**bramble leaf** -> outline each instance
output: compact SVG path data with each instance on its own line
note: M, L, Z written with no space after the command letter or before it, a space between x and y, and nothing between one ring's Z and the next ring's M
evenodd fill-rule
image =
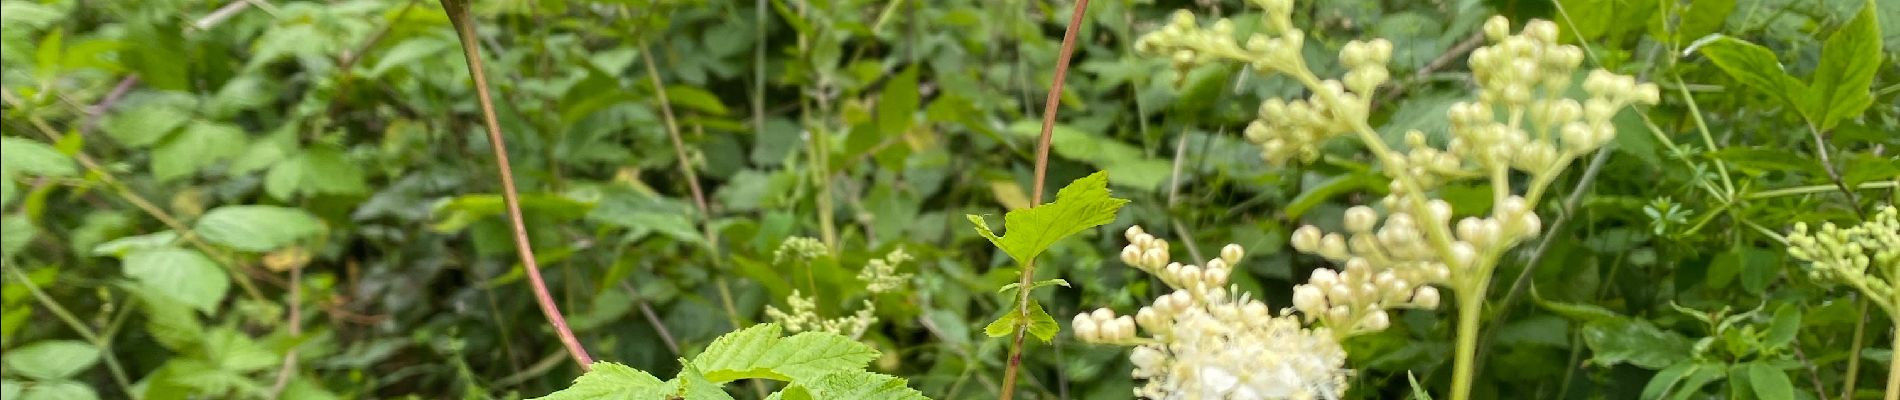
M1059 331L1059 324L1034 300L1030 300L1029 307L1030 319L1028 323L1028 332L1045 342L1050 342ZM999 337L1010 336L1017 325L1022 323L1021 314L1016 307L1012 307L1009 312L1000 317L985 327L984 332L991 337Z
M1858 115L1873 103L1870 86L1883 58L1882 41L1875 4L1869 0L1853 18L1827 39L1823 47L1820 63L1812 77L1810 97L1804 112L1820 130L1831 130L1839 121Z
M664 382L645 372L621 364L610 362L594 362L590 371L576 378L572 386L540 398L544 400L578 400L608 398L635 398L636 394L648 392L665 387Z
M1699 52L1713 62L1727 74L1743 84L1768 93L1797 108L1804 103L1809 96L1807 86L1786 72L1776 56L1766 47L1740 39L1717 34L1700 39L1690 46L1688 51Z
M208 241L238 250L254 252L266 252L290 245L319 233L324 229L321 220L302 209L261 205L240 205L219 207L208 212L196 222L194 230Z
M807 332L782 338L777 324L761 324L719 337L693 360L693 364L713 383L723 383L739 379L759 378L789 381L809 381L835 372L861 369L880 354L870 347L842 335L820 332Z
M1059 191L1053 202L1007 213L1005 217L1005 235L997 236L989 227L983 217L976 215L966 215L979 234L988 239L1021 265L1027 265L1056 241L1087 229L1113 222L1117 212L1128 200L1111 197L1107 185L1107 172L1097 172L1073 182Z

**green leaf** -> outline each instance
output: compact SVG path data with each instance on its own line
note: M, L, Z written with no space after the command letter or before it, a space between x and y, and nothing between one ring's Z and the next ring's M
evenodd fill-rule
M1726 376L1728 370L1724 365L1710 362L1681 362L1673 365L1658 372L1645 386L1640 398L1644 400L1653 400L1665 398L1687 399L1700 392L1702 387L1715 380Z
M168 137L170 133L190 121L190 111L173 102L148 102L129 107L105 120L102 127L106 134L126 146L136 148L148 147L158 143Z
M1027 209L1012 211L1005 215L1005 236L996 236L979 215L967 215L978 233L988 239L1021 265L1028 265L1056 241L1079 232L1112 222L1117 212L1128 200L1111 197L1107 185L1107 172L1098 172L1073 182L1059 191L1055 201Z
M719 337L692 361L692 365L704 373L707 380L716 383L752 378L802 382L840 371L859 370L877 357L879 352L846 336L823 332L806 332L784 338L780 338L780 327L776 324L761 324Z
M277 206L256 205L220 206L208 212L195 223L194 231L208 241L234 249L251 252L265 252L291 245L323 232L322 220L301 209Z
M1775 55L1765 47L1743 40L1716 34L1699 40L1690 46L1689 51L1696 51L1708 58L1727 74L1742 83L1780 98L1788 104L1797 107L1805 103L1808 96L1808 87L1787 73Z
M1750 387L1757 398L1763 400L1790 400L1794 399L1793 385L1787 374L1777 368L1763 362L1757 361L1740 366L1745 372Z
M919 400L928 399L922 393L906 386L906 381L896 377L864 371L853 370L830 374L814 381L799 385L811 392L810 398L819 399L888 400Z
M23 214L16 213L0 218L0 259L11 259L13 255L22 249L31 241L38 231L29 218Z
M663 387L664 382L645 372L618 363L597 361L591 365L590 371L576 378L570 387L538 398L540 400L632 399L637 394L649 392Z
M1736 0L1693 0L1686 9L1680 13L1680 21L1676 31L1676 42L1680 43L1685 40L1702 37L1720 31L1728 18L1736 7Z
M1027 332L1045 342L1050 342L1059 331L1060 326L1036 300L1030 300L1029 307L1029 319ZM1021 314L1017 308L1012 307L1009 311L985 327L984 332L990 337L1004 337L1014 335L1014 330L1021 321Z
M13 380L8 379L6 380L0 380L0 399L13 399L20 398L24 385Z
M143 235L128 236L112 240L93 247L90 251L93 256L107 256L123 258L131 252L137 250L167 247L178 240L178 234L174 231L166 230Z
M1792 342L1796 337L1802 322L1802 311L1792 304L1784 304L1775 310L1771 323L1763 340L1763 344L1773 347L1784 347Z
M98 361L100 354L98 348L89 343L73 340L44 340L6 351L5 357L0 359L10 372L36 380L43 381L69 378L91 367Z
M235 157L245 148L246 133L240 128L234 125L204 121L195 121L178 133L160 143L152 154L152 168L154 177L161 181L167 181L192 175L201 169L217 162Z
M280 365L283 359L279 354L233 327L223 327L208 332L203 339L204 343L205 357L221 370L236 373L246 373L266 370Z
M99 398L97 394L89 385L75 381L62 379L58 380L39 382L28 388L20 399L25 400L90 400Z
M1692 348L1690 340L1675 332L1662 330L1646 320L1636 319L1618 319L1587 323L1582 330L1584 341L1594 354L1591 362L1602 366L1611 366L1621 363L1627 363L1648 369L1661 369L1688 359Z
M1057 285L1065 287L1073 287L1065 279L1055 278L1034 282L1030 286L1030 290L1046 286ZM998 293L1002 293L1010 291L1019 287L1021 283L1010 283L998 289Z
M13 137L0 137L0 164L4 164L6 170L38 176L61 177L70 177L78 174L78 169L73 159L50 145L37 141Z
M879 97L876 111L880 137L896 137L902 134L912 126L914 115L919 108L920 98L918 90L918 69L916 65L912 65L886 83Z
M1869 88L1883 60L1882 41L1875 2L1867 0L1855 16L1827 39L1823 47L1820 62L1812 79L1810 102L1805 112L1821 130L1831 130L1841 120L1859 115L1874 102Z
M228 291L230 284L227 273L198 251L178 248L137 249L127 255L123 263L124 272L141 286L151 291L177 300L207 314L214 314Z
M729 113L728 109L722 104L717 96L703 89L697 87L680 85L673 85L665 89L669 102L674 105L683 107L716 116L723 116Z

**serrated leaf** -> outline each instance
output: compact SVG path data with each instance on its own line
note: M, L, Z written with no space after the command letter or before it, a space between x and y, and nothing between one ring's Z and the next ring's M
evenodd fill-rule
M906 386L906 381L896 377L864 371L853 370L831 374L811 382L799 385L811 392L808 398L821 399L888 400L915 400L928 399L922 393Z
M207 314L215 314L217 307L228 291L230 284L227 273L198 251L178 248L156 248L131 251L125 258L123 264L125 274L143 287L153 292L179 301Z
M1065 287L1073 287L1064 279L1056 278L1033 282L1030 286L1029 290L1033 290L1037 288L1054 285L1057 285ZM998 289L998 293L1003 293L1011 291L1019 287L1021 283L1010 283Z
M1699 40L1687 50L1701 53L1727 74L1743 84L1768 93L1781 99L1790 105L1798 107L1808 99L1808 87L1787 73L1772 51L1762 46L1743 40L1716 34Z
M1831 130L1841 120L1858 115L1872 104L1871 84L1885 55L1882 49L1882 40L1875 3L1867 0L1854 17L1828 38L1823 47L1821 58L1812 80L1810 97L1805 112L1821 130Z
M0 164L4 164L7 171L39 176L62 177L70 177L78 174L78 168L72 158L60 152L52 146L38 141L14 137L0 137Z
M5 357L0 359L10 372L41 381L69 378L91 367L98 361L100 354L98 348L91 344L74 340L46 340L32 343L24 346L6 351Z
M877 351L848 337L826 332L806 332L781 339L778 324L761 324L719 337L692 361L692 365L704 373L706 379L714 383L723 383L739 379L771 379L785 381L806 381L840 371L861 369L879 355Z
M632 399L637 394L651 391L663 387L664 382L647 373L622 364L610 362L596 362L591 365L590 371L576 378L571 386L538 398L540 400Z
M122 111L106 119L102 127L109 136L126 146L137 148L147 147L158 143L169 136L171 132L190 121L190 111L169 102L143 104L132 107L127 107ZM168 62L176 64L176 59Z
M221 206L208 212L195 223L194 231L208 241L234 249L251 252L266 252L296 243L320 233L324 228L320 219L301 209L277 206L256 205Z
M1056 241L1082 231L1112 222L1117 212L1128 200L1111 197L1107 185L1107 172L1097 172L1073 182L1059 191L1053 202L1022 210L1012 211L1006 214L1004 227L1008 229L1003 236L995 235L981 216L967 215L979 234L988 239L1021 265L1028 265Z
M1028 330L1032 335L1045 342L1050 342L1059 331L1060 325L1034 300L1030 300ZM1003 337L1013 335L1014 330L1021 321L1021 312L1012 307L1010 312L1006 313L985 327L984 332L990 337Z

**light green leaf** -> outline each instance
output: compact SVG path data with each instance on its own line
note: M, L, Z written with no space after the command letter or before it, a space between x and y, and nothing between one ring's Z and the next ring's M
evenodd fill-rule
M1073 182L1059 191L1053 202L1026 209L1011 211L1005 215L1005 236L996 236L980 216L968 215L978 233L988 239L1021 265L1027 265L1058 240L1082 231L1112 222L1117 212L1128 200L1111 197L1107 185L1107 172L1097 172Z
M876 111L880 137L897 137L910 128L913 122L913 117L919 106L920 100L918 90L918 69L914 64L886 83L879 97Z
M225 327L210 331L204 339L206 357L224 371L242 373L261 371L280 365L282 361L281 356L245 334L233 328Z
M665 89L669 102L674 105L683 107L715 116L724 116L730 112L720 101L718 97L710 92L694 86L674 85Z
M1780 370L1763 362L1758 361L1739 366L1744 370L1755 397L1761 400L1790 400L1794 399L1793 385L1787 374Z
M265 252L288 246L321 233L323 229L322 221L304 210L289 207L258 205L221 206L208 212L197 221L194 230L207 241L234 249L252 252Z
M1675 332L1662 330L1646 320L1636 319L1617 319L1587 323L1582 332L1585 343L1594 353L1591 362L1598 365L1611 366L1621 363L1627 363L1648 369L1660 369L1689 359L1692 347L1691 340Z
M722 383L734 380L755 378L802 382L840 371L861 369L878 356L878 352L870 347L844 336L825 332L806 332L781 339L779 326L775 324L761 324L719 337L703 352L694 358L692 365L704 373L706 379L714 383Z
M167 230L149 234L123 237L99 244L91 249L91 254L95 256L108 256L122 258L132 251L146 249L166 247L177 241L179 235L175 232Z
M101 128L111 137L126 146L137 148L147 147L158 143L169 136L171 132L190 121L190 111L170 102L159 102L155 101L124 108L124 110L106 119Z
M126 256L123 265L125 274L152 292L170 297L207 314L215 314L217 307L228 291L230 283L227 273L198 251L178 248L158 248L133 251Z
M1719 32L1732 12L1736 7L1736 0L1694 0L1679 15L1681 19L1675 31L1677 44L1687 40L1703 37L1712 33Z
M1046 286L1057 285L1065 287L1073 287L1065 279L1056 278L1033 282L1030 286L1030 290ZM998 293L1002 293L1011 291L1019 287L1021 283L1010 283L998 289Z
M1787 73L1775 55L1767 48L1747 41L1717 34L1699 40L1690 46L1689 51L1696 51L1708 58L1727 74L1742 83L1775 96L1790 105L1799 107L1809 96L1807 86Z
M664 382L647 373L622 364L610 362L596 362L591 365L591 370L577 378L570 387L538 398L540 400L634 399L636 394L648 392L663 387Z
M1042 341L1050 342L1059 331L1060 326L1036 300L1030 300L1029 307L1029 313L1028 332ZM1016 308L1012 308L1006 313L985 327L984 332L991 337L1004 337L1014 335L1014 330L1021 321L1021 314Z
M37 233L37 229L27 216L16 213L0 218L0 258L10 259L16 253L25 247Z
M1802 321L1802 311L1792 304L1784 304L1774 311L1772 321L1763 340L1764 344L1773 347L1782 347L1788 345L1797 337Z
M812 392L810 398L830 399L879 400L917 400L928 399L922 393L906 386L906 381L892 376L857 370L852 370L831 374L802 385Z
M100 353L97 347L84 342L73 340L48 340L37 342L6 351L5 357L0 359L10 372L39 381L57 380L71 377L93 366L99 359Z
M8 171L40 176L61 177L70 177L78 174L78 168L72 158L60 152L52 146L38 141L14 137L0 137L0 164L4 164Z
M23 389L23 385L19 382L9 379L7 380L0 380L0 399L7 399L9 400L19 398Z
M75 381L62 379L58 380L39 382L28 388L21 398L23 400L91 400L98 399L97 393L88 385Z
M1823 130L1831 130L1839 121L1861 114L1873 101L1870 86L1883 60L1882 41L1875 3L1871 0L1867 0L1855 16L1827 39L1823 48L1820 62L1812 79L1812 92L1805 113Z
M161 181L166 181L189 176L207 166L236 156L244 149L246 137L242 129L234 125L204 121L194 121L178 133L160 143L152 154L152 168L154 177Z
M357 162L348 159L342 150L331 146L315 146L306 150L300 158L305 167L302 188L310 194L356 195L367 193L367 184L363 173Z

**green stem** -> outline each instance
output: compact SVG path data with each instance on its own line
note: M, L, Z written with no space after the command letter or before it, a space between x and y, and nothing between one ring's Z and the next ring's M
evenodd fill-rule
M1895 400L1900 399L1900 360L1889 359L1890 366L1888 379L1885 392L1885 400ZM1896 349L1900 349L1900 331L1896 331L1891 348ZM1890 320L1900 320L1895 318L1890 313ZM1853 357L1858 357L1858 355L1849 355ZM1853 389L1849 388L1850 392Z
M1475 360L1484 298L1489 279L1488 275L1479 278L1475 284L1458 288L1459 303L1457 333L1452 391L1450 399L1455 400L1468 400L1475 375Z
M1757 192L1749 194L1743 197L1750 200L1793 195L1811 194L1839 190L1836 185L1811 185ZM1891 189L1900 187L1900 181L1864 182L1854 188L1856 190Z
M1866 323L1871 301L1870 303L1864 296L1859 299L1860 309L1857 315L1856 326L1851 341L1848 363L1843 384L1845 388L1841 398L1851 400L1857 381L1859 369L1859 355L1864 345Z

